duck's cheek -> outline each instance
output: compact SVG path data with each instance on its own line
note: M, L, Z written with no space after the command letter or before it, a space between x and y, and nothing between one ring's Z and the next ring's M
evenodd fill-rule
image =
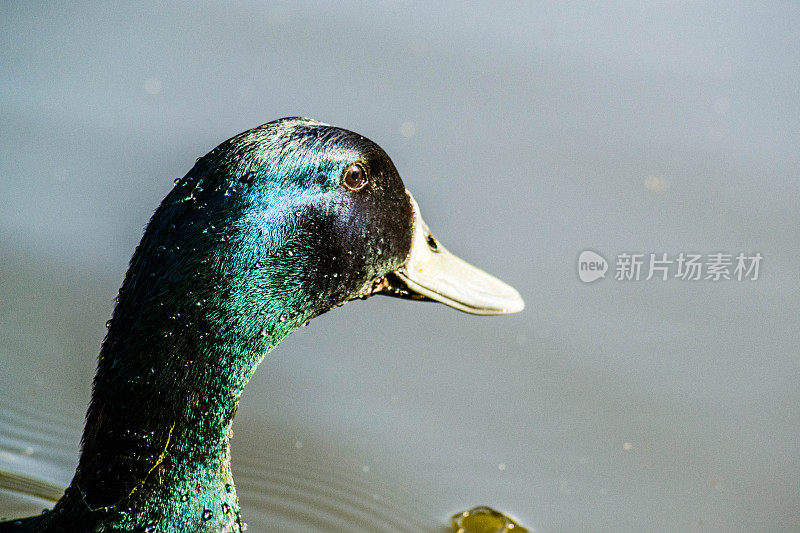
M308 212L301 226L296 229L295 237L303 242L298 248L303 250L302 257L303 267L298 274L304 277L302 286L308 288L309 296L328 302L333 305L346 301L348 294L358 286L364 271L364 255L359 249L359 236L354 234L353 229L348 220L327 209L318 208Z
M384 275L394 270L404 261L410 250L413 234L413 212L409 197L398 178L399 187L383 187L379 195L373 195L373 204L370 208L372 230L369 241L370 252L375 259L378 267Z

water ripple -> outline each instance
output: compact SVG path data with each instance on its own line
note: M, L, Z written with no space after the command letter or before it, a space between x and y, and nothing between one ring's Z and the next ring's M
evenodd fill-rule
M361 467L337 459L337 464L330 464L330 458L291 451L266 451L250 446L244 450L234 450L233 464L243 515L250 526L249 531L283 531L420 532L437 530L438 520L418 512L421 508L411 495L382 481L360 475ZM82 422L82 413L66 411L62 406L28 398L24 404L1 394L0 399L0 516L15 517L38 513L58 498L71 477L77 460Z
M418 515L420 507L411 496L353 475L353 470L329 465L323 466L301 458L292 458L275 454L268 454L260 457L239 457L234 466L246 519L248 515L265 524L280 522L280 529L290 527L294 530L305 530L309 527L325 531L414 532L436 530L436 520L431 517Z

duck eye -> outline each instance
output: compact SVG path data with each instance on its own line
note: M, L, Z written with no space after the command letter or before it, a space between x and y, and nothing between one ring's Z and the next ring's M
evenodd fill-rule
M352 191L358 191L364 188L367 183L367 172L365 167L359 163L351 163L344 171L342 175L341 182L344 187Z

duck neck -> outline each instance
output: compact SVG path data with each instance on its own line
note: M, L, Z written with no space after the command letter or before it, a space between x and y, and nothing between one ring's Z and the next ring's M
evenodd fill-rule
M94 516L109 515L108 520L134 521L138 525L185 525L190 529L198 525L216 530L237 530L239 504L230 468L231 425L243 389L264 356L293 330L311 317L309 313L294 312L291 316L282 310L298 308L295 303L281 299L279 291L262 286L260 302L254 302L243 296L253 292L230 284L224 287L214 284L199 293L183 292L172 302L127 294L124 287L101 353L83 437L83 448L76 474L64 498ZM134 304L144 299L142 308Z

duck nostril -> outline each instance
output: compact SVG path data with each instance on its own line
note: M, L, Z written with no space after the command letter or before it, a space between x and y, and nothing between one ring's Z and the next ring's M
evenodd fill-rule
M438 252L438 244L436 240L433 236L433 235L429 234L426 238L426 241L430 249L435 252Z

